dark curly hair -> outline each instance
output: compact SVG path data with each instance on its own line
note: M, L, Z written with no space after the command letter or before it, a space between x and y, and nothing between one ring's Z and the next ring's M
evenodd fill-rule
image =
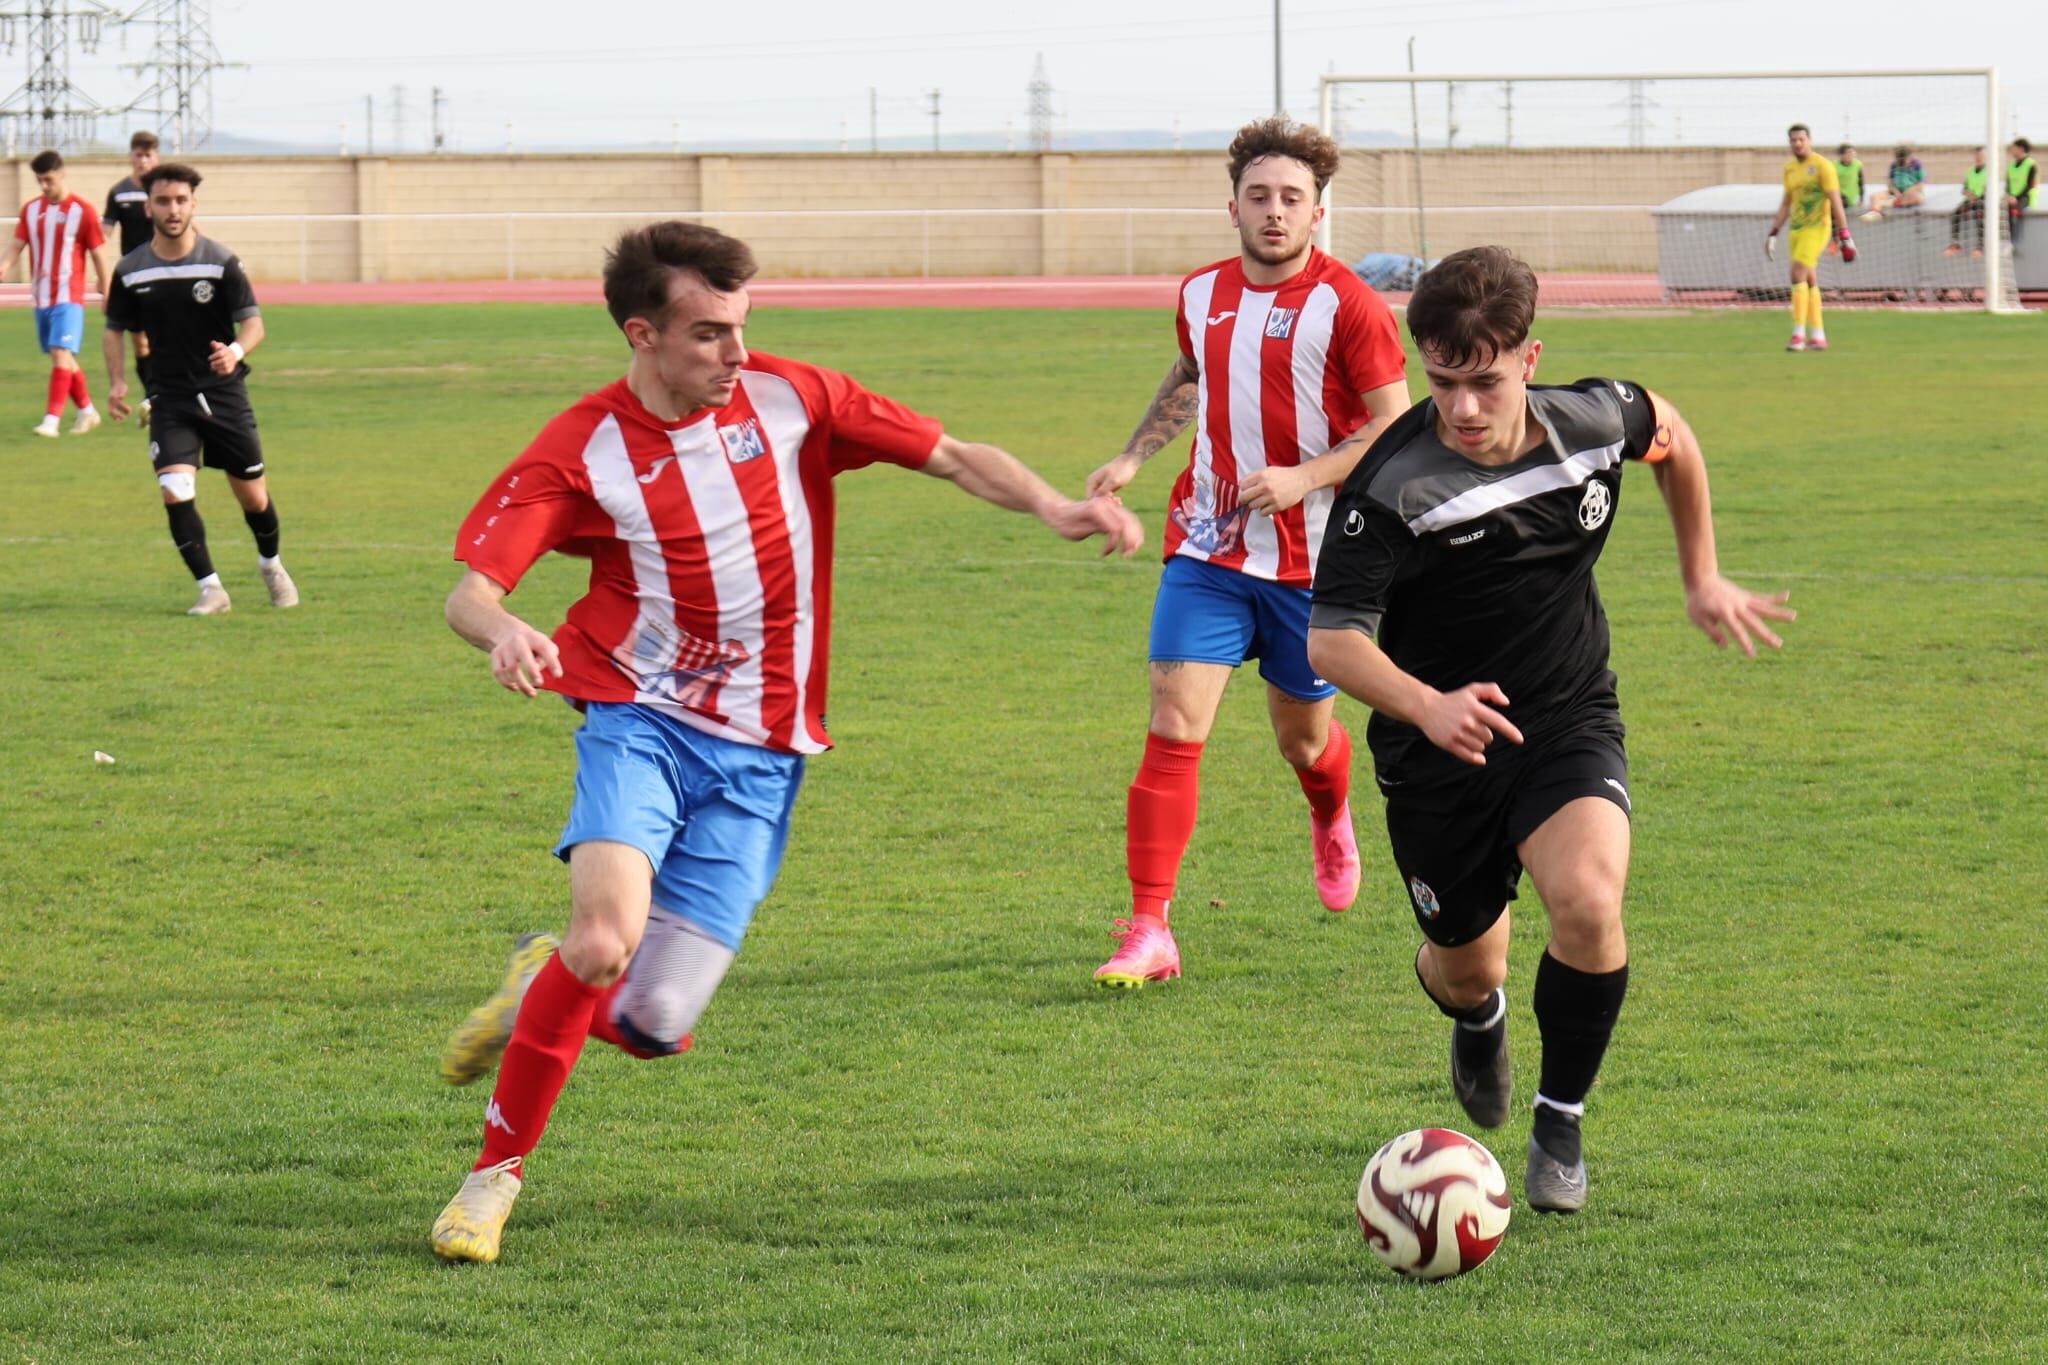
M1240 129L1229 147L1229 170L1233 192L1237 188L1247 167L1261 158L1278 155L1298 160L1312 172L1318 193L1326 188L1338 168L1340 151L1332 138L1311 125L1295 123L1280 115L1246 125Z

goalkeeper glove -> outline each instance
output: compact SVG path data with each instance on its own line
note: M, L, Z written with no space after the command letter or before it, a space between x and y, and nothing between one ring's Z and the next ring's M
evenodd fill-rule
M1766 239L1765 248L1767 259L1775 259L1776 233L1768 234Z
M1836 237L1842 259L1845 264L1852 263L1857 259L1857 249L1847 228L1837 230Z

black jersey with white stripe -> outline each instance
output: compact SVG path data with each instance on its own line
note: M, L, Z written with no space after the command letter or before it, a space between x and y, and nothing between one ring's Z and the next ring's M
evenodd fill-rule
M194 392L240 381L249 371L245 363L224 377L209 369L212 342L233 343L237 323L260 312L250 285L237 257L221 244L200 235L190 253L172 262L159 257L151 244L124 255L115 268L107 290L106 323L112 329L147 334L151 347L151 392Z
M1561 726L1585 707L1615 708L1607 624L1593 575L1619 500L1622 462L1668 449L1649 395L1636 384L1587 378L1569 386L1528 386L1529 411L1548 436L1537 448L1504 466L1479 465L1448 447L1438 438L1435 405L1425 399L1392 425L1349 476L1333 506L1316 573L1311 626L1363 630L1405 671L1445 692L1475 682L1496 682L1511 701L1504 712L1530 740ZM1374 714L1367 735L1382 775L1418 765L1455 764L1414 727Z
M124 256L151 241L153 230L147 209L148 195L132 175L116 183L109 191L102 217L104 223L117 223L119 227L119 251Z

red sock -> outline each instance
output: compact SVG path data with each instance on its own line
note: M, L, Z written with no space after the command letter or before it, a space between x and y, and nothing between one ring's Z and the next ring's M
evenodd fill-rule
M1127 794L1127 871L1132 885L1134 914L1166 919L1181 860L1195 826L1198 803L1198 769L1202 743L1173 741L1148 733L1142 762Z
M1347 730L1333 715L1324 749L1309 769L1296 769L1296 775L1315 817L1328 820L1348 801L1350 761L1352 748Z
M653 1051L629 1041L620 1030L613 1016L613 1000L624 987L627 978L622 976L619 981L605 991L597 1001L589 1027L589 1036L596 1038L640 1059L657 1059L689 1050L693 1042L693 1036L685 1034L671 1051Z
M579 1056L591 1026L592 1011L605 991L576 979L557 954L549 958L528 989L503 1056L497 1082L487 1110L483 1150L475 1170L530 1153L538 1141L553 1106Z
M70 397L80 411L92 405L85 371L81 368L70 372Z
M48 385L46 414L53 418L61 416L66 398L70 391L70 372L53 367Z

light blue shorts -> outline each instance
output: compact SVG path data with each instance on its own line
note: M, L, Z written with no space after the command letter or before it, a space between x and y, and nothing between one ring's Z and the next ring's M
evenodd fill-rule
M64 349L77 356L82 346L85 322L84 308L80 304L67 303L33 310L39 345L45 354L54 349Z
M1308 661L1306 637L1312 593L1307 589L1284 585L1176 554L1165 564L1157 590L1148 650L1149 661L1215 663L1235 667L1249 658L1259 658L1261 678L1299 701L1318 701L1335 695L1336 687L1316 676Z
M565 861L577 843L608 840L640 849L655 871L651 900L737 953L755 910L771 888L784 854L791 813L803 776L804 757L718 738L635 704L591 702L575 738L577 767L572 808L554 854Z

